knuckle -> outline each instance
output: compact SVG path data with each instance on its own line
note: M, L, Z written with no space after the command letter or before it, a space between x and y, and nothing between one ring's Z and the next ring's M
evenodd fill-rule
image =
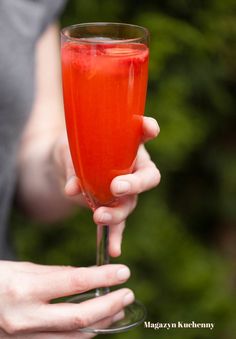
M84 328L88 326L89 325L89 321L84 317L80 315L82 314L78 314L74 316L73 323L73 327L74 329L79 328Z
M151 161L151 156L150 155L144 147L143 161L147 162L150 161Z
M126 214L124 210L120 208L119 210L118 208L115 214L115 218L114 219L115 223L119 223L125 219L126 215Z
M107 316L109 316L115 314L119 308L121 308L117 302L114 302L110 303L107 307Z
M121 224L121 238L123 236L123 232L126 226L126 222L124 220Z
M89 281L87 278L87 272L86 268L80 268L76 270L75 271L71 277L71 282L72 288L78 289L76 290L81 293L89 289Z
M151 157L147 150L146 149L144 144L142 144L139 149L140 162L141 160L143 164L144 163L148 162L151 158Z
M142 186L140 180L140 179L137 174L133 174L132 187L132 193L134 194L138 194L142 192Z
M154 162L153 164L152 160L149 165L149 170L151 182L152 187L156 187L160 182L161 178L161 175L159 170L156 166Z
M135 195L132 201L132 209L133 211L136 207L138 202L138 197L139 196Z
M11 300L14 300L14 302L23 300L28 299L30 294L28 288L27 288L25 283L18 284L14 283L9 283L6 289L6 293Z
M27 268L30 268L35 266L36 265L31 262L25 261L21 261L21 265Z
M108 286L116 279L116 275L115 275L113 270L109 270L109 269L105 272L104 277L104 286Z
M155 168L154 175L154 182L156 187L160 182L161 180L161 174L159 170L159 168L158 170L154 164Z
M4 317L4 318L2 326L5 332L10 335L15 335L26 330L26 328L22 322L12 317L6 317L8 316Z

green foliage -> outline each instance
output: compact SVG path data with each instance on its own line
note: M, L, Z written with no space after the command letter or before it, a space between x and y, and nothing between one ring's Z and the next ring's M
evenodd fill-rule
M123 262L129 265L133 274L128 284L147 307L149 320L154 322L161 321L186 321L215 322L215 331L201 330L174 330L157 332L140 327L127 333L116 335L117 338L127 338L132 339L161 337L178 339L215 338L233 339L235 331L235 293L232 282L235 277L235 250L224 252L224 240L229 238L228 233L235 235L236 205L235 117L233 109L234 101L233 90L235 83L235 43L236 37L235 12L235 2L231 0L191 1L143 1L73 0L69 4L62 20L63 25L79 22L100 21L120 21L136 23L147 27L151 32L149 88L146 113L158 119L162 131L157 139L149 143L147 147L162 173L162 181L159 188L142 195L138 208L129 219L123 242L123 256L113 261ZM95 229L89 211L83 210L72 218L51 229L26 222L22 216L15 215L13 219L14 241L20 258L47 264L91 265L94 261L95 245Z

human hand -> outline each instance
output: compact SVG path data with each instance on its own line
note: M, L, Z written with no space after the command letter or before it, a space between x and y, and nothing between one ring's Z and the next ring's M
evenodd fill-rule
M109 254L114 257L120 256L121 251L121 245L122 235L125 225L125 221L128 216L135 209L137 202L138 194L157 186L160 181L160 173L156 166L151 160L149 155L144 146L145 142L154 138L159 134L160 129L155 119L147 117L143 117L143 129L142 142L139 147L132 174L117 176L111 183L110 189L113 195L118 198L118 205L111 207L100 207L95 210L94 215L94 222L101 225L108 224L110 227ZM81 190L79 185L79 181L75 174L69 151L67 139L63 137L60 142L56 157L63 174L62 184L63 186L66 179L65 192L66 196L78 203L82 203L81 194Z
M61 297L81 293L95 288L120 284L126 281L130 274L129 269L123 265L106 265L98 267L82 268L38 265L26 262L18 262L0 261L0 338L6 338L10 337L21 338L39 338L38 332L42 333L41 338L64 338L67 332L67 338L80 328L87 327L99 322L101 326L106 326L122 317L122 311L123 307L133 302L134 296L130 289L124 288L79 304L67 303L62 303L50 304L50 300ZM90 338L94 335L89 335L80 333L72 338ZM58 332L59 335L51 333L53 331Z

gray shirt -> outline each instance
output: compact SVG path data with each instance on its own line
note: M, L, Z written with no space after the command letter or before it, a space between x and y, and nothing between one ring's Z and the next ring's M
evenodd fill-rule
M34 98L35 80L35 47L38 39L49 23L53 21L62 9L64 4L64 0L0 0L0 107L0 259L7 259L11 258L11 252L7 241L8 233L8 228L7 228L9 213L11 209L14 194L16 179L16 156L21 135L27 119L31 110Z

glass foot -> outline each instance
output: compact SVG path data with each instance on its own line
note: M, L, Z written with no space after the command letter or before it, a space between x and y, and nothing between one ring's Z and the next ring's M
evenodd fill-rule
M94 333L101 334L117 333L121 332L126 331L141 324L145 320L146 316L146 310L144 306L138 301L134 301L133 303L127 306L123 310L123 315L119 312L121 319L117 321L113 322L104 320L90 327L79 329L80 332ZM95 292L93 293L83 294L71 298L66 302L76 303L80 303L90 299L97 298Z

